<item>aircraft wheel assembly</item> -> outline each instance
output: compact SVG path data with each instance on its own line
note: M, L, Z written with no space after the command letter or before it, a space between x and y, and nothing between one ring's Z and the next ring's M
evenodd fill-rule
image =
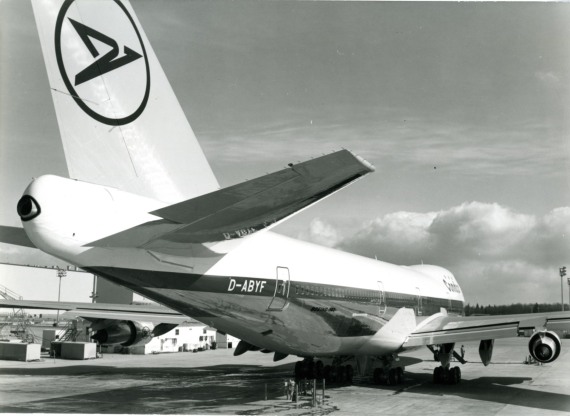
M460 383L461 378L461 370L458 366L451 368L447 369L441 366L434 368L433 376L433 380L434 384L449 384L451 385Z
M353 368L351 365L347 365L346 368L346 377L347 383L352 384L353 380L354 372Z

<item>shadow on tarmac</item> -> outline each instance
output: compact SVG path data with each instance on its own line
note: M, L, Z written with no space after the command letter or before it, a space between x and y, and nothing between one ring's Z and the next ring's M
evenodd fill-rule
M540 391L515 387L524 383L532 381L532 377L508 377L504 376L490 377L482 377L470 380L463 379L458 385L449 385L433 384L431 374L410 372L406 371L404 384L398 386L364 385L362 387L385 390L392 390L394 395L403 393L407 391L415 393L436 396L455 396L473 400L479 400L503 404L520 406L539 409L568 412L570 408L570 395Z
M278 366L270 367L236 364L213 365L201 367L173 367L169 366L159 367L142 367L138 366L130 367L94 364L94 365L85 364L64 366L48 367L28 367L0 368L0 375L56 376L67 375L119 374L138 376L146 374L172 376L175 374L182 376L195 376L197 372L216 373L225 374L233 372L238 373L248 373L255 372L256 375L262 374L281 373L287 371L291 375L295 364L288 363ZM49 365L49 360L44 361Z
M123 413L152 414L224 413L224 409L234 413L249 413L238 411L242 407L264 400L266 390L268 400L279 400L285 408L291 404L284 401L283 380L291 377L294 364L289 363L271 368L253 365L219 365L199 367L138 367L134 368L84 364L71 366L6 368L0 370L0 375L35 376L34 385L36 390L44 386L47 392L59 392L52 398L35 400L24 403L0 405L0 413ZM482 377L470 380L463 380L457 385L434 385L430 374L406 371L404 384L397 386L384 386L361 384L356 387L389 391L396 395L406 393L423 394L433 396L453 396L502 404L557 411L568 411L570 407L570 395L533 390L518 386L532 381L532 377ZM343 386L330 385L327 390L333 399L335 390L343 389ZM259 408L254 413L274 412L278 409L266 410Z
M131 368L85 364L75 366L10 368L0 369L0 375L34 376L35 391L42 385L59 393L56 397L31 401L24 403L0 405L0 413L127 413L146 414L175 413L179 414L200 413L220 413L220 408L233 409L266 399L275 400L284 395L283 380L291 375L293 364L288 364L270 368L264 368L260 366L228 365L188 368L164 367L139 367ZM287 401L282 400L284 405L291 406ZM115 388L106 383L112 382Z

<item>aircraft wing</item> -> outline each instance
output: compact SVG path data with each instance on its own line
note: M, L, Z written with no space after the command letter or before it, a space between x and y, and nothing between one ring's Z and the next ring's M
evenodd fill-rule
M223 241L243 237L270 226L326 197L366 174L374 171L373 166L345 149L334 153L294 165L290 163L289 168L194 198L150 212L161 219L143 224L91 243L85 246L112 247L149 247L154 241L163 240L178 243L199 243Z
M49 310L66 310L65 315L89 319L131 320L147 322L173 324L180 324L184 322L194 322L193 319L174 311L159 305L128 305L101 303L68 302L46 301L21 300L0 300L0 308L46 309Z
M570 330L570 312L552 312L548 313L540 313L513 315L479 316L459 317L442 314L436 314L422 322L408 337L404 344L404 348L409 347L480 340L516 337L521 330L529 329Z

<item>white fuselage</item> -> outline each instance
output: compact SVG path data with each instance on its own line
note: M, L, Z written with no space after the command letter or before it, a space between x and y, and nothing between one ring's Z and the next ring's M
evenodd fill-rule
M139 225L161 219L148 213L166 205L161 202L103 186L47 175L34 180L24 192L39 205L40 215L22 223L30 240L41 250L127 287L147 297L262 348L301 356L371 353L367 344L401 307L413 308L417 322L444 309L451 313L461 314L464 300L460 289L451 272L439 267L424 265L405 267L374 260L289 238L264 230L244 238L204 244L185 244L162 240L134 247L127 244L110 247L93 246L93 242ZM387 337L385 344L375 339L374 353L380 355L400 347L402 342Z

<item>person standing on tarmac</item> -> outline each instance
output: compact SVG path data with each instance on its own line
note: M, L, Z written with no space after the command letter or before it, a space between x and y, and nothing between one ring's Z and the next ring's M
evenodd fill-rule
M286 397L286 400L289 400L290 396L290 389L289 380L285 380L284 384L284 388Z
M297 398L296 396L295 385L295 381L292 380L292 378L289 382L290 394L291 392L290 396L292 401L295 402Z

